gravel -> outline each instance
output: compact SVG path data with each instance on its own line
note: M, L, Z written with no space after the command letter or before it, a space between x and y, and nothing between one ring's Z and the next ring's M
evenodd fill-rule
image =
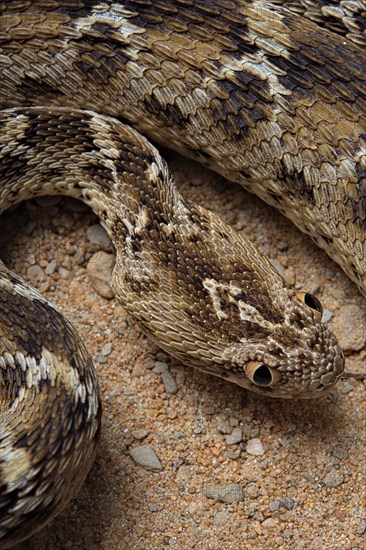
M260 439L258 438L251 438L253 439L248 440L246 447L246 452L251 455L257 456L261 456L265 453L263 445Z
M89 241L92 245L91 250L95 252L97 250L103 250L110 253L112 249L113 251L113 246L111 240L108 235L105 229L99 224L95 224L87 228L86 234Z
M207 498L216 500L227 504L231 504L235 502L240 502L244 500L245 494L242 486L236 483L232 483L227 485L222 486L212 485L207 485L204 490L204 493Z
M91 285L98 294L104 298L111 299L114 297L114 293L111 287L112 272L115 264L115 256L102 251L100 251L93 254L87 265L87 271Z
M243 433L242 432L242 428L238 427L237 427L232 430L232 433L226 436L226 443L229 445L234 445L239 443L242 441L242 437Z
M80 211L63 200L44 209L28 202L1 216L0 247L5 263L25 279L31 265L40 267L46 275L42 281L35 281L36 287L61 309L79 331L92 357L100 357L105 363L97 363L103 407L102 428L95 465L78 495L55 520L16 550L63 550L69 548L132 548L136 550L168 547L175 550L190 548L213 550L307 548L363 549L366 529L366 490L364 485L366 382L361 380L342 380L328 397L315 401L297 401L263 398L225 381L177 364L170 368L180 388L176 394L168 394L160 377L153 373L157 360L172 365L172 360L150 342L115 299L106 300L90 286L86 265L93 251L85 229L98 223L88 208ZM174 174L186 196L209 206L257 242L264 252L278 259L288 274L290 267L296 274L296 281L303 289L319 287L319 300L334 314L327 325L340 336L347 332L349 320L358 334L346 358L347 370L365 372L366 348L356 349L364 341L366 312L364 300L335 264L272 209L238 188L219 179L220 193L210 184L217 176L173 155L170 163L181 170ZM157 472L134 463L129 451L147 443L164 469ZM244 500L226 502L205 496L205 487L227 487L235 483ZM265 454L256 456L245 451L249 439L260 438ZM229 446L225 439L237 427L242 427L242 442ZM343 314L341 308L357 305L357 317ZM61 279L58 269L61 265L72 273L71 279ZM196 171L197 186L190 187L188 169ZM101 351L108 342L112 344L111 355L103 356ZM285 498L293 499L294 507L289 509L282 503ZM271 512L270 503L280 501L278 510ZM350 392L342 391L349 382ZM195 425L201 433L192 432Z
M325 476L324 481L324 485L328 487L334 487L332 488L338 487L343 484L344 479L344 475L339 471L335 469L333 469Z
M153 449L148 445L140 445L142 446L137 446L130 449L129 452L130 455L136 464L144 467L144 468L156 471L160 471L164 469L163 468L160 462Z

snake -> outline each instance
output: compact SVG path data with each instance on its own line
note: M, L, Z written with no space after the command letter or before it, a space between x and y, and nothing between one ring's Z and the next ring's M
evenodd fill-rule
M304 399L326 396L340 378L345 360L336 339L322 320L322 304L313 294L292 289L253 244L213 213L180 195L168 166L157 148L164 145L245 187L285 215L335 260L366 296L366 5L364 1L306 0L124 0L19 0L0 3L0 213L24 200L44 195L68 195L85 202L97 215L115 245L116 259L112 283L115 295L140 326L164 350L183 363L270 397ZM0 548L8 548L32 535L58 515L80 488L94 460L100 427L101 406L94 364L76 330L54 305L0 262Z

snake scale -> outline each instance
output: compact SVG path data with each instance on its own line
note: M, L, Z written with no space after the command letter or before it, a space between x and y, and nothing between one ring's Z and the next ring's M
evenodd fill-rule
M237 182L279 209L333 258L366 294L366 6L364 1L156 0L115 1L17 0L0 3L0 151L0 212L21 201L44 194L66 194L85 201L97 214L114 242L117 257L112 282L117 297L151 337L165 350L190 365L266 395L301 399L325 395L339 379L345 363L335 338L321 322L321 305L314 296L289 289L270 263L251 244L212 213L179 196L166 163L146 138L168 146ZM93 364L73 327L45 298L1 264L0 269L0 548L8 548L37 531L63 509L81 485L93 461L100 422L98 386Z

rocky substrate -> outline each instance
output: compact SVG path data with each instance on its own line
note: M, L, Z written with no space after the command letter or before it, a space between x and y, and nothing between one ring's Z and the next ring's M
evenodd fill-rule
M113 247L94 215L82 204L69 199L46 198L24 204L1 217L1 255L7 265L35 286L60 308L78 329L94 359L100 380L103 405L103 428L96 462L80 494L53 523L19 546L17 550L79 549L220 549L275 548L360 550L364 548L366 528L365 494L366 401L365 380L344 378L325 400L298 402L264 399L231 384L177 364L151 344L113 297L109 282L114 263ZM246 233L273 261L284 277L298 288L316 293L325 307L324 318L336 333L347 356L347 369L358 374L366 373L366 306L364 300L338 267L280 215L238 187L228 184L219 177L175 155L170 155L170 163L183 194L217 212L238 230Z

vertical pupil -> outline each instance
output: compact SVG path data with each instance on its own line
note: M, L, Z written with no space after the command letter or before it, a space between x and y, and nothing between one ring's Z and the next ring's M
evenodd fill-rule
M318 299L314 296L308 293L305 293L304 297L304 301L306 305L307 305L311 308L319 312L321 312L322 308L320 303Z

